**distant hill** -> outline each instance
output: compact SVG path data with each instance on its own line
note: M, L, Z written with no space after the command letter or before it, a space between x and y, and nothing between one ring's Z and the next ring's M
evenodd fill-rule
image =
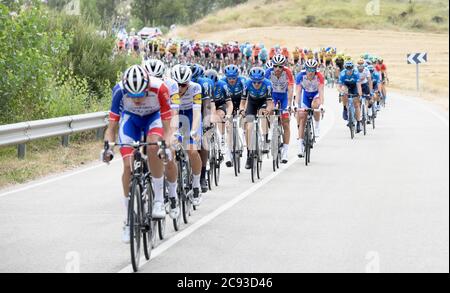
M371 0L335 0L331 1L325 0L250 0L249 2L230 8L223 9L209 15L189 27L189 31L194 31L202 33L241 28L281 26L295 26L381 30L413 31L418 32L448 33L449 15L449 0Z

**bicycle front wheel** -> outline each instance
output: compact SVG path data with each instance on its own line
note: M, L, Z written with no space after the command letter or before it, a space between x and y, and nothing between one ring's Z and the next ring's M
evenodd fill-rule
M141 230L142 216L141 189L138 180L134 179L132 184L130 200L129 205L129 212L128 219L130 227L130 243L131 261L134 272L138 272L140 260L141 242Z

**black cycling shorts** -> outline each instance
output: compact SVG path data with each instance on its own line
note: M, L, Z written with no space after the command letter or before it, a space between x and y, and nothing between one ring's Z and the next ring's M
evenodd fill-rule
M255 118L258 114L259 110L268 108L267 107L267 100L255 100L249 99L248 102L246 114L248 123L249 122L253 122Z

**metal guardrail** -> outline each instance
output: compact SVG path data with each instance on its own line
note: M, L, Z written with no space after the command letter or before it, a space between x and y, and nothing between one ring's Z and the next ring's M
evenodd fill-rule
M93 113L49 119L25 122L14 124L0 126L0 147L14 145L18 145L18 157L22 159L25 157L26 151L26 143L37 140L47 138L61 136L62 138L62 145L67 147L69 143L69 136L72 134L92 130L97 130L97 138L101 139L103 135L103 132L108 123L108 112L96 112L98 113Z

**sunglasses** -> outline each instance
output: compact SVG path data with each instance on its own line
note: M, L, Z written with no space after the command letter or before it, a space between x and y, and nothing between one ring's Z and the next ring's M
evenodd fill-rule
M314 68L307 68L306 71L308 72L312 72L310 73L315 72L318 71Z
M237 77L228 77L227 80L232 81L238 80L237 79Z
M262 81L253 81L252 83L255 85L261 85L262 83Z
M188 84L178 84L179 88L184 88L188 87Z
M279 69L283 68L283 65L278 65L276 66L273 67Z

